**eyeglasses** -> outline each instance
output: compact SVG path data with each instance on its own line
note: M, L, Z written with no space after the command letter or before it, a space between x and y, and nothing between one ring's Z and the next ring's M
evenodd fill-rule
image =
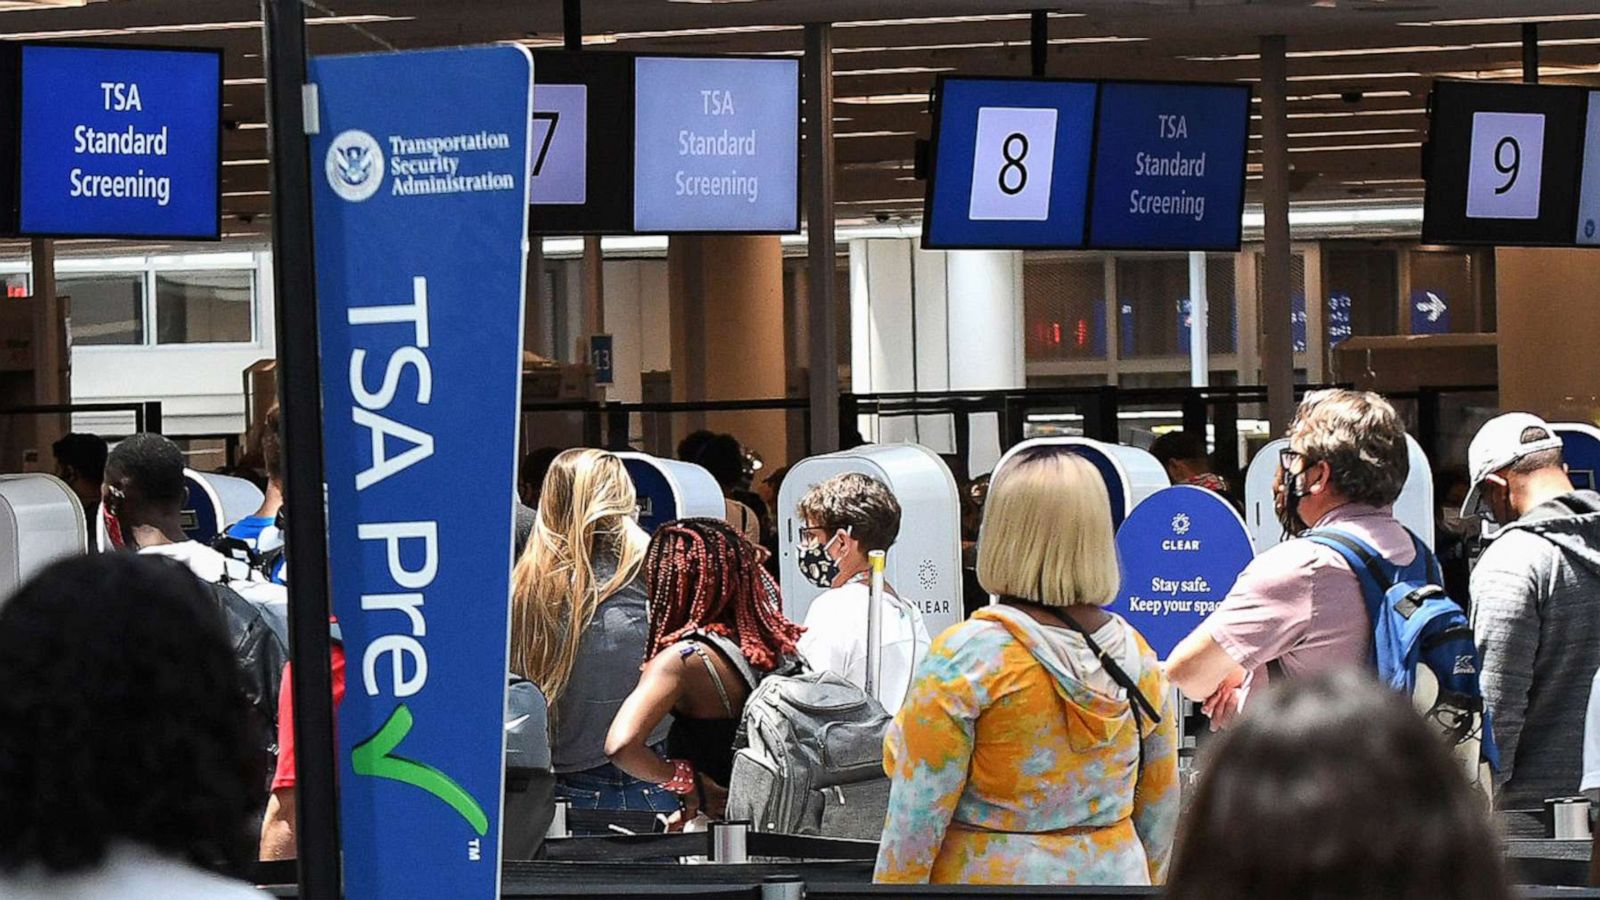
M1281 468L1286 472L1292 471L1294 460L1304 460L1308 465L1311 461L1302 452L1287 448L1279 451L1279 463Z
M821 542L829 530L823 527L809 526L799 528L798 532L800 539L802 545L812 545ZM808 534L814 534L817 536L808 538Z

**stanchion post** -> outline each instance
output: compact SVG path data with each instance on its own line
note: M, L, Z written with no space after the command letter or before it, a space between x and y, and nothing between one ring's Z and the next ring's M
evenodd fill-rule
M319 355L309 159L306 137L306 53L303 0L262 0L273 201L273 263L277 298L276 315L277 371L287 469L294 474L286 482L287 507L296 512L287 520L286 561L290 578L289 607L294 707L299 895L302 900L338 900L341 884L330 653L327 541L324 507Z
M715 822L710 825L711 839L711 862L719 864L736 864L749 862L747 840L751 826L749 822Z

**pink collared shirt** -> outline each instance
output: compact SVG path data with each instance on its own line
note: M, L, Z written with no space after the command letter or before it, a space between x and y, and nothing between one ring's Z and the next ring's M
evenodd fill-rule
M1286 675L1293 677L1351 665L1366 665L1370 662L1372 629L1357 577L1338 552L1303 538L1282 543L1259 555L1245 570L1221 605L1201 626L1233 660L1252 674L1251 686L1258 689L1266 684L1266 664L1276 660ZM1331 511L1316 524L1317 529L1335 527L1364 541L1387 559L1405 566L1416 556L1410 536L1389 509L1351 503Z

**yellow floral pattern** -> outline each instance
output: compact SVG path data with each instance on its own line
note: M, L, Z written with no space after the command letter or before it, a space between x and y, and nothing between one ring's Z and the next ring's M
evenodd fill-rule
M1129 673L1160 712L1160 724L1144 721L1143 756L1128 702L1055 677L1029 649L1036 636L1016 629L1002 616L987 610L939 636L918 670L916 681L885 740L885 770L893 782L888 814L874 879L882 883L1049 884L1161 884L1167 872L1178 813L1177 728L1168 682L1143 637L1136 637L1140 666Z

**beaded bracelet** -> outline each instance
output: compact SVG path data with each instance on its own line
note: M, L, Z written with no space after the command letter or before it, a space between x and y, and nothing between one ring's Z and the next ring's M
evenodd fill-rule
M674 766L674 776L660 785L664 790L677 795L685 795L695 792L697 785L697 781L694 770L690 762L684 759L671 760Z

